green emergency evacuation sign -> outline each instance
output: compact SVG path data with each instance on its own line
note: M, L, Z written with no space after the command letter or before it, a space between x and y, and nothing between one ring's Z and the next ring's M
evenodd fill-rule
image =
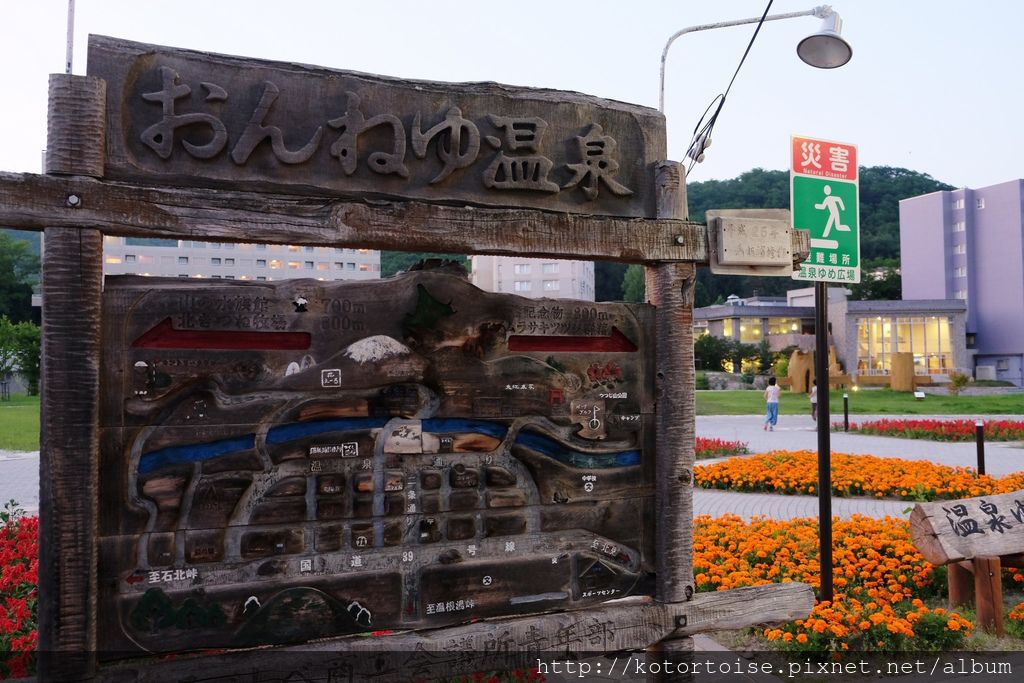
M793 229L809 230L810 236L810 252L808 258L792 276L797 280L847 284L860 282L859 195L857 148L851 144L794 136L791 140L791 210Z

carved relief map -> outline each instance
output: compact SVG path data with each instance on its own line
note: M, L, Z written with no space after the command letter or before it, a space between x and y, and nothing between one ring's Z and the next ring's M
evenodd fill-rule
M516 297L482 292L458 277L428 270L379 281L250 283L108 278L104 293L104 393L101 397L100 548L100 650L163 652L290 642L376 630L430 628L486 617L570 609L651 590L653 546L653 367L653 309L646 306Z

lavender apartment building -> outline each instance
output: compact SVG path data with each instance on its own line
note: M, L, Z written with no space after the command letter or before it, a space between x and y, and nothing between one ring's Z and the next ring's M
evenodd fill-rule
M904 300L939 299L959 299L966 303L966 345L977 378L1005 380L1024 387L1024 180L1014 180L982 188L942 191L903 200L899 204L900 220L902 291Z

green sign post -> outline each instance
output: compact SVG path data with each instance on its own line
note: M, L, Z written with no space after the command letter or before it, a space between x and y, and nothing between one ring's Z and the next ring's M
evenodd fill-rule
M820 600L831 601L833 597L830 418L829 393L830 385L827 301L827 283L852 284L860 281L859 200L857 148L850 144L793 136L791 140L791 207L793 228L808 230L810 234L810 250L808 258L793 275L793 279L815 282L815 380L819 389L817 423L818 445L819 545L820 563Z

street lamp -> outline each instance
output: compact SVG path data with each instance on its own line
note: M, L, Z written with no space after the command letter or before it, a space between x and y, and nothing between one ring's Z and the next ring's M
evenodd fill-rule
M687 33L754 23L759 24L733 76L733 82L763 22L813 15L823 20L822 29L798 43L797 54L801 60L813 67L827 69L837 68L847 63L852 58L852 48L841 36L842 21L837 13L827 4L806 11L771 15L765 14L759 17L693 26L676 31L667 41L661 55L659 91L659 111L664 112L665 68L668 50L676 39ZM827 341L825 308L826 294L825 283L818 282L815 289L816 311L816 375L824 380L824 392L819 398L818 444L819 448L819 496L820 596L823 601L831 601L833 597L832 563L831 484L829 461L829 389L826 345ZM717 97L717 107L704 126L702 116L686 154L695 162L703 161L703 150L710 145L711 131L732 85L732 80L724 92ZM705 115L715 106L714 100Z
M835 68L846 64L852 56L852 47L840 36L842 23L840 16L829 5L822 5L806 11L787 13L687 27L673 34L666 43L661 56L659 94L659 111L664 112L665 69L668 50L675 40L685 34L700 31L768 21L772 21L807 16L814 16L824 20L821 30L802 40L797 47L797 53L801 60L810 65L819 68Z

